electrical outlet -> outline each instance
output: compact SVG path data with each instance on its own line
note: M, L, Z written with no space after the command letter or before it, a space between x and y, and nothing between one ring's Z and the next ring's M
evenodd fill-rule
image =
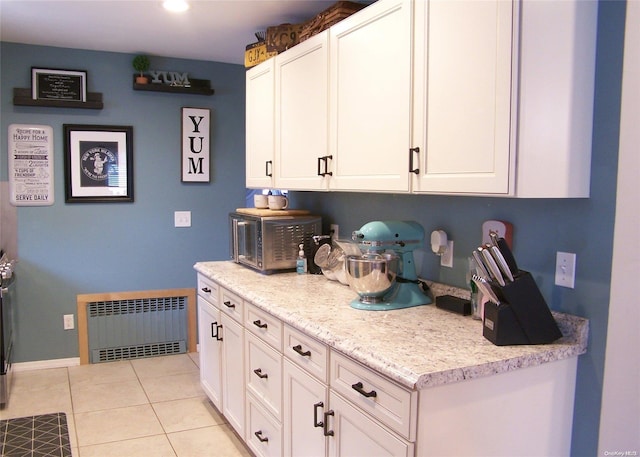
M441 266L443 266L451 268L453 267L453 251L454 243L452 240L448 240L447 248L440 258L441 258Z
M64 330L71 330L75 328L74 321L74 315L72 314L66 314L64 315L63 316L63 326Z
M191 212L189 211L175 211L174 214L174 226L177 227L191 227Z
M339 239L339 225L337 224L331 224L330 227L331 235L333 240L335 240Z
M556 252L556 259L555 282L556 285L573 289L575 286L576 253Z

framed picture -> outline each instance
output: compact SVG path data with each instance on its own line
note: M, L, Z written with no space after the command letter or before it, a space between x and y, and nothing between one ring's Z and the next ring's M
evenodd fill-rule
M133 202L133 126L123 126L76 125L64 124L65 152L64 156L65 168L65 195L67 203L86 202Z
M32 66L32 98L35 100L41 99L63 101L86 102L87 98L87 71L34 68Z
M200 108L182 107L182 156L181 162L182 178L182 182L210 182L210 109Z

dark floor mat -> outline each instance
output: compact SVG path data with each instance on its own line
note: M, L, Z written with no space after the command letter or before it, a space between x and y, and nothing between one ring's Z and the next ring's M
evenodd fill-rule
M69 438L67 421L65 413L57 413L2 420L0 420L0 455L8 457L72 457L71 448Z

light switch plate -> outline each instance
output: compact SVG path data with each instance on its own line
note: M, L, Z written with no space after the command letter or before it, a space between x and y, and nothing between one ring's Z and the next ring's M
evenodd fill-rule
M191 227L191 212L189 211L175 211L174 214L174 226L177 227Z
M575 286L576 253L558 252L557 251L556 258L555 283L556 285L573 289Z

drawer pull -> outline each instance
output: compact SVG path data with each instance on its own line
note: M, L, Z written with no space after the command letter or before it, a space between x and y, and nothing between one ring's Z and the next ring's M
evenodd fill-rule
M265 323L263 323L259 320L255 320L257 321L253 321L253 324L258 327L261 328L267 328L267 324Z
M311 356L311 352L309 351L302 351L302 346L301 345L297 345L292 347L292 349L297 353L302 356L308 357Z
M201 290L206 293L210 293L212 291L211 289L207 287L203 287Z
M231 301L224 301L223 303L226 307L231 308L235 308L235 304L232 304Z
M315 404L314 405L314 427L324 427L324 422L320 421L319 423L318 420L318 408L322 408L324 406L323 402L319 402Z
M262 431L260 430L254 433L254 434L258 439L261 442L268 442L268 438L262 436Z
M334 436L334 431L332 430L328 430L328 417L330 416L334 416L334 410L330 410L324 413L324 421L323 432L324 436Z
M262 373L262 371L259 367L258 369L254 369L253 371L258 377L262 379L266 379L268 378L268 374L264 373Z
M374 390L367 392L363 390L363 386L362 382L358 382L358 383L352 385L351 387L359 393L364 396L368 398L377 396L377 392Z

